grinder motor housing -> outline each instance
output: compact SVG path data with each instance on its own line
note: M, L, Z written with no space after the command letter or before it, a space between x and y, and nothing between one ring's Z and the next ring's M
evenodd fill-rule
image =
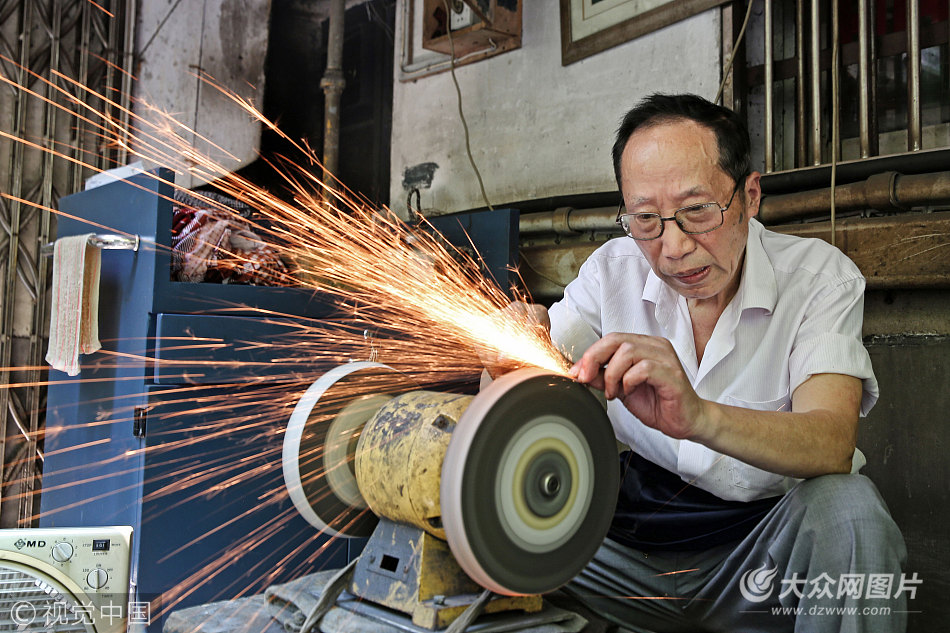
M372 536L356 565L350 593L411 615L417 625L439 629L453 620L486 588L498 595L484 607L486 612L514 609L540 610L542 595L568 582L588 563L609 529L619 486L616 445L609 419L597 398L585 387L563 376L537 369L520 369L499 378L475 396L419 390L405 376L382 364L358 362L336 367L312 384L296 406L286 432L283 450L284 479L296 509L319 530L347 537Z

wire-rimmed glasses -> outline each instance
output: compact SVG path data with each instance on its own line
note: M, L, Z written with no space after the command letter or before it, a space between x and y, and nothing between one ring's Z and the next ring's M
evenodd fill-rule
M616 222L628 236L634 239L644 241L657 239L662 236L666 221L674 221L683 232L691 235L708 233L717 229L724 224L724 214L729 208L743 180L739 180L736 184L726 205L722 206L715 202L704 203L691 205L677 209L670 217L664 217L655 212L637 213L626 213L624 202L619 205Z

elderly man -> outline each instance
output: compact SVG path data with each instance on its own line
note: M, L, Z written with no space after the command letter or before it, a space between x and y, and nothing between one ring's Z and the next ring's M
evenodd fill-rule
M877 384L861 339L864 280L854 264L825 242L773 234L754 219L761 199L760 175L750 169L748 132L733 112L692 95L652 95L628 113L619 128L612 156L623 201L617 220L629 238L613 239L592 255L549 313L552 337L574 361L573 377L607 393L609 414L619 440L632 449L621 456L623 483L611 531L596 557L567 589L598 613L633 631L903 631L909 585L900 570L906 553L902 538L871 481L856 473L864 458L855 447L858 420L877 400Z

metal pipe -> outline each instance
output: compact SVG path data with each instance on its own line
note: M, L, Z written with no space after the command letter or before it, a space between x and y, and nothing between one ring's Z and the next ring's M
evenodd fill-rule
M839 221L837 228L841 250L854 261L866 276L868 288L948 288L950 280L941 266L935 266L928 257L913 257L946 245L947 226L950 222L950 212L928 214L907 214L874 218L846 218ZM561 238L550 236L533 239L521 248L521 272L527 289L535 300L553 301L563 297L563 287L576 277L579 265L604 241L594 241L584 238ZM771 230L781 233L828 240L830 226L828 222L812 222L769 226Z
M774 172L774 142L773 133L774 123L773 112L774 108L773 97L773 62L772 1L766 0L764 4L764 87L765 109L765 137L764 141L765 161L765 169L766 173Z
M330 9L327 63L325 73L320 83L325 95L325 112L323 165L324 169L323 178L325 182L329 182L337 170L339 157L340 99L346 84L342 67L342 56L344 33L345 0L331 0Z
M722 6L721 23L721 35L722 49L721 68L723 72L719 81L724 81L721 104L731 104L734 102L735 92L733 88L735 81L726 81L726 75L725 71L736 52L734 46L734 9L737 3L730 3Z
M858 111L860 158L866 158L870 156L870 130L869 126L870 88L869 50L868 46L869 34L868 11L868 0L858 0L858 20L859 24L858 35L859 58L858 69Z
M820 62L820 0L812 0L811 4L810 41L811 61L811 130L812 134L811 161L813 165L820 165L822 161L820 80L821 75Z
M895 172L884 172L870 177L864 181L837 186L835 190L836 206L841 211L851 211L872 209L893 212L921 206L950 204L950 171L915 175L902 175ZM764 197L758 217L766 224L774 224L825 215L829 212L829 200L830 188Z
M795 129L796 142L795 167L801 167L806 164L807 156L806 110L805 69L805 54L804 33L805 23L804 0L796 0L796 32L795 36L796 58L796 107L795 114L796 118Z
M616 223L617 207L603 207L587 209L561 208L554 211L525 214L520 216L519 225L519 232L523 235L542 233L555 233L561 235L573 235L589 231L606 231L623 233Z
M919 26L919 0L908 0L907 5L907 99L908 121L908 151L916 151L921 149L920 77L920 49Z
M139 235L96 234L91 234L87 239L88 245L103 250L129 250L137 252L139 250L141 241ZM55 242L45 243L41 248L41 255L45 257L52 256L54 252Z
M878 119L877 104L877 43L875 38L877 9L876 0L868 0L868 12L870 24L868 44L869 70L869 87L868 91L869 99L869 151L871 156L877 156L879 152Z
M103 57L107 60L106 64L104 88L105 94L109 95L118 93L120 88L123 84L123 79L120 71L122 60L117 57L122 52L121 28L123 23L119 16L114 16L104 25L102 30L107 34L106 50L103 51ZM117 120L123 113L117 105L110 105L111 116ZM109 151L105 152L107 161L118 158L118 152ZM123 142L127 141L128 127L125 134L120 133L120 138ZM117 13L121 10L117 1L114 7ZM120 165L126 164L124 161L114 163Z
M950 148L946 149L924 150L918 152L908 152L865 159L860 159L839 163L837 167L837 178L840 183L854 182L884 171L895 171L904 174L922 174L950 170ZM830 186L830 165L772 173L761 177L761 187L764 195L775 195ZM565 206L573 204L577 206L596 206L592 204L562 202Z
M836 186L837 165L840 154L840 64L839 56L840 42L839 15L839 4L836 0L831 3L832 24L830 34L832 54L830 74L831 86L831 104L830 115L831 121L830 144L831 175L830 200L830 242L832 246L836 245Z
M909 175L892 172L876 173L862 181L836 186L836 206L842 211L865 210L870 209L893 212L921 206L950 204L950 171ZM522 237L542 234L579 237L584 232L623 234L615 221L617 211L614 206L588 209L562 208L553 211L539 212L520 215L519 232ZM826 215L829 211L830 187L763 197L758 218L768 225Z

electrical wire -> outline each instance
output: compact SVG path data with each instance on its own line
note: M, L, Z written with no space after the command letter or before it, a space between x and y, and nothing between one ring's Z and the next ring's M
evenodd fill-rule
M394 33L388 22L380 13L374 2L367 2L364 6L368 20L378 26L383 32L390 43L394 43Z
M731 56L723 72L723 77L714 100L717 105L721 99L733 65L736 56L736 52L744 36L750 17L753 5L755 0L749 0L749 2L742 26L733 47Z
M830 223L831 231L830 242L832 246L836 246L836 171L840 139L839 104L839 17L837 1L832 6L832 66L831 70L832 80L832 109L831 118L832 130L830 200Z
M486 206L489 210L493 210L493 207L489 201L480 172L477 166L471 151L469 129L464 114L462 104L462 96L460 86L456 76L455 67L455 51L454 42L451 32L451 11L447 0L442 0L446 11L446 31L450 45L451 54L450 59L450 66L451 76L456 89L458 110L459 115L464 131L465 144L466 150L469 160L477 179L480 188L481 194Z

